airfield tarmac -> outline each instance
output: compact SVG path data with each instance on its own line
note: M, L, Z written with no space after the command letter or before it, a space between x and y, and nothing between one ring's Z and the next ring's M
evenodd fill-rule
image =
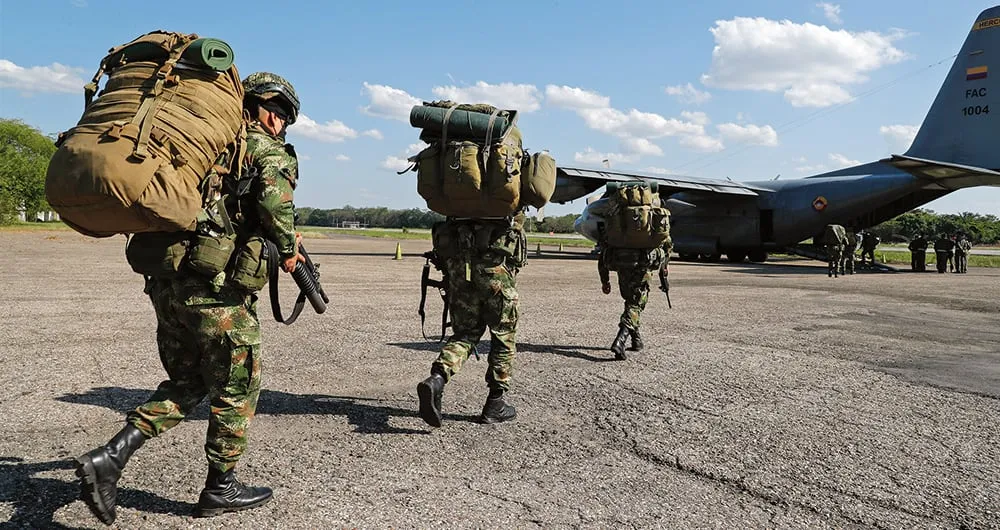
M429 242L404 240L405 260L390 260L396 241L343 237L307 240L333 304L324 316L307 312L290 328L272 322L266 294L259 300L264 332L264 386L247 453L237 471L244 482L274 487L274 501L259 509L208 519L190 517L204 478L205 408L163 437L151 440L132 458L119 485L118 527L125 528L534 527L831 528L1000 528L1000 332L1000 269L971 269L968 275L925 273L863 274L832 280L818 261L769 264L671 264L673 310L658 291L652 292L642 328L647 350L618 363L606 349L616 331L621 298L601 295L593 260L533 258L519 277L522 307L513 401L520 416L512 423L484 427L473 422L485 400L484 361L472 359L445 390L446 426L432 430L416 416L416 383L426 376L437 346L422 339L416 313L422 258L411 255L429 248ZM120 428L124 412L140 403L164 376L155 350L153 311L123 257L123 239L90 240L68 232L0 232L0 520L14 527L102 527L79 499L71 459L104 442ZM441 299L429 292L428 332L437 328ZM288 311L294 285L285 278L282 299Z

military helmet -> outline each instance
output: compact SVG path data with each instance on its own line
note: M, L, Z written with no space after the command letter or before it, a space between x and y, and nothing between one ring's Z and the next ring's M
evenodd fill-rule
M291 124L295 122L300 109L300 103L293 87L287 80L276 74L268 72L256 72L247 76L242 82L247 97L252 96L264 101L274 100L287 111L288 115L287 123Z

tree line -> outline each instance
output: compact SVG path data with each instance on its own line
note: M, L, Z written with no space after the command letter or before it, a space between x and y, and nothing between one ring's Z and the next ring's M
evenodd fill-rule
M940 214L924 209L916 209L873 227L870 231L876 234L884 241L909 241L920 235L932 240L944 235L949 236L961 233L966 235L973 244L993 244L1000 241L1000 217L966 212L958 214Z
M36 129L18 120L0 118L0 224L8 224L17 220L19 211L23 209L28 219L33 219L37 213L50 210L45 200L45 177L49 161L56 149L53 138L48 137Z
M311 226L336 227L356 224L364 227L379 228L431 228L435 222L443 221L445 217L433 211L416 208L395 210L384 207L369 207L359 208L348 205L341 208L323 209L303 207L296 210L300 224ZM530 216L525 219L525 229L530 232L572 233L577 214L569 214L557 217L546 217L541 222Z

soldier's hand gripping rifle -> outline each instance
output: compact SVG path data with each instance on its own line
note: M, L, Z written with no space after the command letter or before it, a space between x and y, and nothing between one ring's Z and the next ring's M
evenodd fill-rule
M421 279L421 297L418 312L421 319L421 330L423 335L426 340L431 340L427 336L424 328L425 318L425 306L428 287L434 287L438 289L443 302L443 308L441 320L441 335L438 339L438 342L444 340L447 328L451 325L448 321L448 317L450 306L450 296L448 290L448 272L441 258L432 250L423 254L426 260L422 270ZM432 265L442 273L442 279L438 280L429 279L430 267Z
M667 264L664 264L660 269L659 273L660 285L660 290L664 292L666 296L668 304L668 308L672 308L672 306L669 294L669 282L668 275L669 273Z
M269 276L269 290L273 317L277 322L290 325L298 318L307 299L317 314L325 312L329 299L319 282L320 274L318 265L314 264L304 246L299 242L298 251L304 259L303 263L299 261L291 274L300 291L291 314L287 318L282 317L278 293L278 282L279 254L276 246L271 242L267 240L265 247Z

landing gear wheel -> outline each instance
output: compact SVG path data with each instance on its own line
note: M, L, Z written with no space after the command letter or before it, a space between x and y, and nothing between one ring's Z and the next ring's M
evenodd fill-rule
M768 253L764 251L760 250L753 250L748 253L748 258L750 262L757 263L761 263L765 262L768 258Z
M700 259L705 262L713 263L718 262L721 258L721 253L714 253L712 254L701 254Z
M747 253L739 251L733 251L731 252L727 252L726 255L728 261L734 263L742 263L747 257Z

